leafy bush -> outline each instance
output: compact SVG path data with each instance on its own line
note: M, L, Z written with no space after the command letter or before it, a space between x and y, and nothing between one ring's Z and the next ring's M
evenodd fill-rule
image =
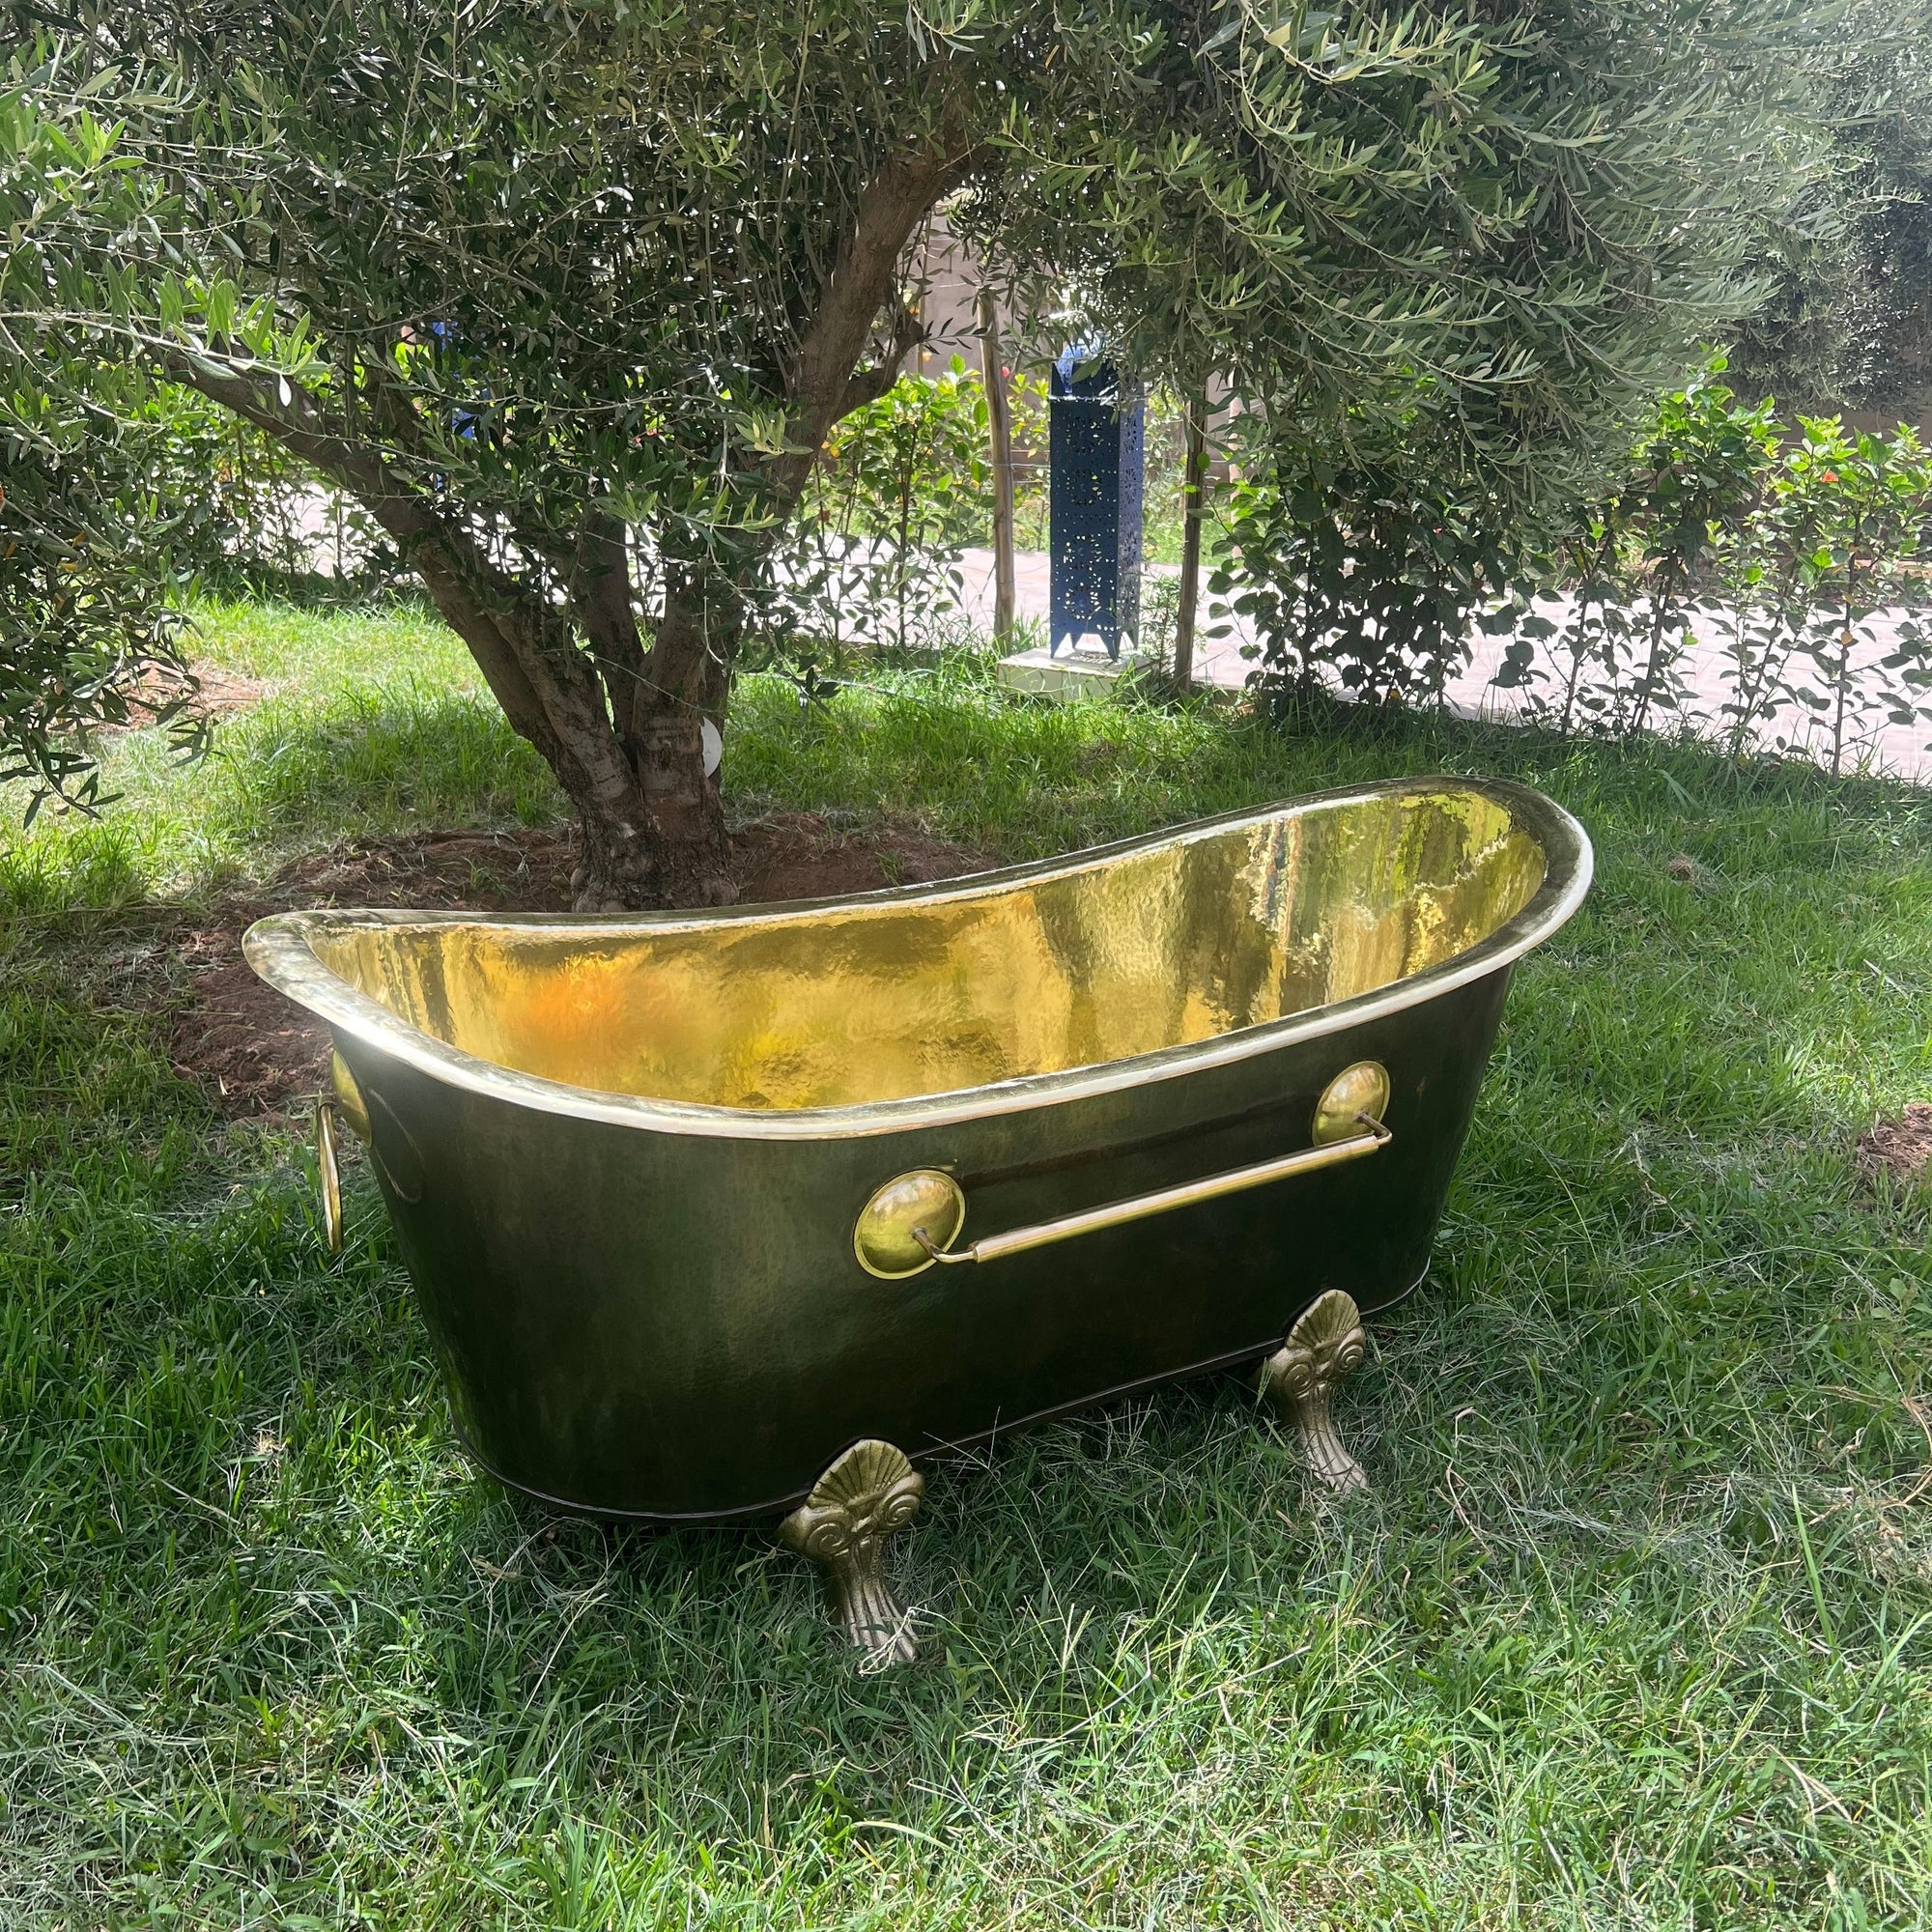
M1530 541L1525 525L1453 469L1404 450L1380 462L1346 464L1293 442L1264 449L1233 493L1225 512L1226 553L1208 582L1220 605L1251 619L1261 639L1260 685L1278 698L1305 695L1325 684L1364 702L1441 702L1448 681L1470 661L1469 628L1475 612L1510 592L1525 570Z
M23 328L44 284L59 298L58 224L48 203L104 194L112 187L114 133L89 112L62 127L0 86L0 228L10 239L0 255L0 780L27 782L29 816L50 796L85 808L99 796L85 734L96 726L125 724L142 708L177 716L191 685L180 650L180 600L190 518L166 500L160 487L168 441L153 419L157 398L147 377L74 354L65 328Z
M1860 733L1879 722L1909 725L1932 715L1920 696L1932 683L1932 637L1915 605L1924 594L1918 567L1932 519L1932 462L1909 428L1890 438L1846 429L1838 419L1800 416L1792 429L1780 428L1772 400L1746 407L1720 380L1725 364L1718 357L1684 390L1661 399L1618 482L1576 514L1558 540L1559 583L1569 596L1564 617L1524 623L1508 648L1498 685L1555 684L1557 694L1536 693L1529 708L1563 731L1635 732L1684 705L1687 658L1699 625L1723 637L1728 689L1721 709L1728 749L1806 750L1813 730L1771 722L1787 706L1823 731L1834 773ZM1548 668L1538 662L1537 645L1548 638ZM1883 641L1877 624L1883 612L1894 641Z
M56 396L23 369L0 398L0 782L27 780L29 816L50 798L83 810L100 803L90 739L94 731L157 722L172 724L184 752L199 748L203 734L191 715L194 683L183 656L186 603L197 588L290 590L324 566L355 591L372 588L394 560L370 542L366 516L318 487L310 473L279 445L194 392L126 366L99 370L78 405L71 382Z
M146 427L141 398L125 398L97 412L59 404L29 383L0 392L0 782L25 781L29 820L50 797L85 810L99 802L99 778L88 739L94 729L157 721L177 725L185 750L200 743L186 707L195 686L182 653L182 595L189 573L182 558L192 547L195 513L163 496L157 475L171 456L166 435Z
M1896 642L1885 650L1874 631L1879 612L1923 595L1913 566L1923 551L1932 505L1932 461L1908 427L1890 439L1845 429L1836 418L1799 418L1797 440L1781 448L1755 504L1718 539L1733 623L1727 645L1734 688L1726 706L1732 747L1740 750L1754 738L1766 714L1782 698L1827 725L1833 770L1839 770L1852 732L1875 719L1907 725L1932 715L1920 696L1932 683L1932 642L1921 611L1905 610L1890 619Z
M1250 619L1260 639L1257 686L1278 698L1324 688L1369 703L1437 703L1470 661L1475 628L1509 636L1493 685L1522 692L1527 712L1559 731L1627 736L1686 712L1691 651L1700 636L1722 639L1728 684L1719 716L1729 749L1824 750L1834 772L1872 726L1932 719L1932 628L1919 609L1932 507L1932 459L1909 428L1888 438L1808 415L1781 427L1774 400L1741 404L1716 356L1682 388L1657 399L1613 475L1541 518L1463 482L1453 454L1422 440L1352 466L1297 443L1250 433L1259 453L1228 510L1228 554L1209 582L1221 608Z
M1731 363L1757 391L1772 389L1799 408L1833 407L1921 415L1932 406L1932 0L1843 0L1829 36L1811 58L1807 82L1830 143L1829 164L1814 171L1794 221L1773 235L1762 265L1771 286L1766 306L1737 329Z
M73 324L75 232L93 223L114 228L121 247L139 224L119 128L96 112L156 105L136 75L103 72L58 109L50 106L44 46L23 43L0 77L0 782L24 782L30 818L49 798L85 810L100 801L90 737L99 729L159 721L172 724L185 750L201 742L189 709L195 684L183 658L184 604L196 580L289 572L305 556L300 492L314 489L304 467L253 427L154 368L107 352Z
M1524 621L1507 649L1498 686L1511 689L1542 678L1533 645L1550 636L1563 699L1554 721L1565 733L1580 725L1617 735L1645 729L1661 712L1680 710L1688 694L1684 678L1698 596L1723 532L1751 505L1776 451L1771 403L1745 412L1718 379L1722 363L1717 359L1682 389L1661 398L1640 431L1621 478L1579 508L1557 531L1553 555L1541 574L1568 586L1574 599L1568 617L1552 627L1548 619Z
M932 620L957 609L963 587L958 557L968 545L986 541L991 500L987 403L980 377L955 356L941 377L903 375L882 396L848 414L829 433L789 531L771 565L777 636L829 645L835 657L850 645L904 649L923 636Z

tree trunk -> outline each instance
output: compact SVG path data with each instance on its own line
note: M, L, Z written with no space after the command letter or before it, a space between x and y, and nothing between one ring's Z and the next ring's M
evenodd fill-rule
M600 511L591 513L569 578L569 609L561 612L521 583L495 575L456 529L419 536L407 552L439 611L469 647L511 724L548 762L580 821L583 849L573 881L575 910L590 912L730 902L735 896L718 781L703 769L702 717L723 717L729 639L720 651L706 648L723 631L714 613L738 608L729 586L701 593L687 577L672 576L653 647L646 653L634 611L623 526Z
M995 302L991 290L981 287L977 300L981 352L982 383L988 408L989 440L994 488L992 529L995 569L994 636L1001 644L1007 643L1013 630L1016 604L1013 475L1009 398L1004 367Z
M547 637L531 626L496 620L479 639L478 611L463 585L419 568L442 615L466 639L514 727L543 754L577 813L582 837L581 862L572 879L575 910L587 912L730 903L736 896L718 773L704 770L703 726L707 717L722 730L731 640L718 615L736 608L728 587L706 594L683 578L672 582L648 653L638 633L620 547L615 571L580 600L577 615L592 649L587 655L572 636ZM537 705L522 702L499 662L506 654Z
M664 895L674 905L731 903L736 897L718 770L705 770L704 726L709 721L722 742L731 663L742 625L742 608L734 588L719 581L698 579L673 571L667 584L662 614L625 731L662 859Z
M712 828L692 828L675 814L657 814L643 778L648 730L617 727L623 713L609 701L614 684L637 715L640 702L656 696L630 606L628 574L601 585L577 613L594 655L586 655L570 627L533 621L514 604L498 611L480 605L469 581L432 567L419 551L413 559L440 611L469 645L513 727L544 756L576 813L583 839L580 864L573 877L574 908L585 912L712 902L729 895L721 803Z
M626 759L638 781L644 835L655 864L652 900L633 896L629 806L606 822L579 803L585 838L585 868L580 902L598 903L601 891L625 903L717 904L735 899L718 774L704 769L703 727L707 718L722 735L732 663L746 610L740 587L717 568L668 569L663 611L648 656L637 649L620 542L613 557L607 534L602 583L623 585L623 611L614 589L607 591L608 613L586 625L599 660L615 662L604 673ZM918 224L971 164L972 149L964 145L890 157L859 198L852 223L787 371L789 449L763 469L767 507L782 515L796 504L826 434L839 417L885 392L922 329L897 294L899 260ZM742 570L755 569L757 556L748 548L737 558ZM635 652L628 704L620 688ZM882 315L888 320L882 344L872 339Z
M1182 554L1176 618L1173 674L1176 687L1183 696L1192 690L1204 503L1208 463L1206 388L1187 402L1184 426Z

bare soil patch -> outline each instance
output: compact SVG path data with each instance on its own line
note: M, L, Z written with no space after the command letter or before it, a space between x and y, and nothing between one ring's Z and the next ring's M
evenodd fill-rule
M351 841L291 863L255 892L222 900L195 923L156 938L173 994L169 1052L176 1070L199 1082L225 1111L238 1114L283 1112L321 1088L330 1046L326 1028L256 978L242 955L242 936L251 923L273 912L319 906L371 906L504 912L568 912L577 849L575 829L538 828L497 833L446 832ZM778 811L732 834L733 869L743 904L835 896L958 876L992 864L987 856L907 824L842 830L816 813Z
M190 707L197 714L213 717L231 714L251 708L272 693L274 687L265 680L203 666L196 668L198 687Z
M205 666L194 667L196 689L189 695L179 679L153 670L143 675L128 693L129 715L127 724L102 727L108 734L148 728L163 711L185 696L187 715L211 721L251 709L271 694L274 687L263 680Z
M1880 1120L1858 1140L1859 1171L1870 1180L1883 1174L1899 1180L1921 1182L1927 1179L1927 1165L1932 1162L1932 1102L1909 1101L1897 1118Z

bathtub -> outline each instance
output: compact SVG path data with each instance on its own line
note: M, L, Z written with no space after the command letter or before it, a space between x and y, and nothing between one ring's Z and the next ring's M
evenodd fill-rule
M1335 791L998 872L833 900L620 917L504 917L371 910L290 912L256 923L244 944L255 972L328 1023L337 1049L318 1122L327 1226L339 1241L338 1127L363 1140L434 1345L458 1433L497 1478L559 1508L668 1524L766 1520L825 1567L845 1630L871 1663L909 1654L907 1620L883 1578L884 1541L919 1505L917 1461L1165 1380L1255 1362L1322 1479L1346 1489L1362 1476L1334 1431L1328 1393L1363 1351L1362 1322L1420 1282L1516 961L1570 917L1589 885L1591 847L1575 819L1539 794L1504 782L1437 777Z

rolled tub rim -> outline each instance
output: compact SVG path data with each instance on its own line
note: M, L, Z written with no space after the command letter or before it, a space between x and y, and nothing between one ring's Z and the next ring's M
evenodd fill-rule
M843 1139L929 1127L1080 1100L1233 1062L1349 1029L1426 1002L1512 964L1565 924L1592 883L1595 854L1586 831L1569 811L1533 788L1509 781L1443 773L1331 788L1202 819L1045 860L869 893L707 909L611 914L481 914L457 910L319 908L274 914L253 923L243 937L243 955L257 976L331 1027L447 1085L529 1109L639 1129L756 1140ZM1448 791L1476 792L1505 807L1536 836L1545 857L1544 881L1522 908L1478 944L1435 966L1360 995L1195 1041L1100 1063L960 1089L829 1107L757 1110L611 1093L527 1074L476 1056L423 1032L335 973L315 953L311 934L353 925L534 927L595 936L644 926L701 928L752 917L776 923L852 904L940 903L1024 882L1050 878L1175 841L1201 838L1297 810L1405 794Z

